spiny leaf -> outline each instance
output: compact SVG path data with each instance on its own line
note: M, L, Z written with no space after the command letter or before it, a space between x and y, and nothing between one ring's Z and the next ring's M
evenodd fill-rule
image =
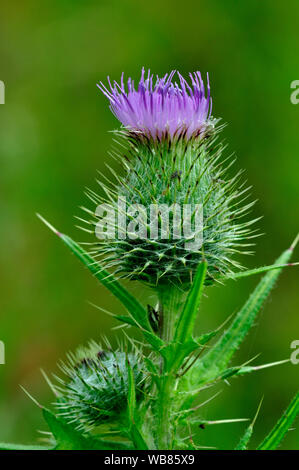
M153 348L155 350L158 352L161 352L165 345L164 341L155 334L151 332L144 330L142 331L145 338L148 342Z
M264 364L257 366L248 366L232 367L228 369L227 369L221 374L219 378L223 380L233 376L239 376L243 375L263 369L280 365L290 362L290 361L291 360L287 359L286 360L278 361L271 363Z
M230 319L231 319L232 315L231 315L218 327L214 330L202 334L194 340L198 345L199 346L203 346L206 344L218 334L221 329L223 329L224 325L227 324Z
M131 326L139 326L136 323L136 321L134 319L127 315L121 315L113 314L112 317L123 323L126 323Z
M134 376L132 368L128 360L127 359L128 381L128 414L130 426L129 434L137 449L145 450L148 449L146 444L136 423L136 397Z
M158 389L160 385L160 382L157 368L153 361L150 358L146 357L145 356L144 360L148 370L150 372L151 376L157 387Z
M207 268L207 262L202 262L198 266L193 283L187 297L174 334L174 339L159 351L166 361L166 370L178 369L185 357L203 345L194 340L192 336L204 285ZM200 338L207 342L211 337L209 333L208 336L204 335Z
M91 272L106 288L108 288L113 295L118 298L136 321L141 326L147 330L151 331L151 327L148 320L147 312L141 305L116 279L113 275L101 267L101 265L94 260L90 255L68 236L60 233L41 216L37 214L40 219L59 237Z
M258 416L263 400L262 398L259 405L255 416L250 424L245 431L238 444L235 448L235 450L247 450L249 442L251 438L253 431L254 425Z
M199 346L203 346L216 336L218 332L218 329L207 333L205 333L196 338L195 341Z
M74 429L71 425L66 423L57 417L47 409L43 409L43 415L55 439L56 443L55 450L103 450L130 449L131 447L121 442L116 442L103 440L92 437L86 437Z
M294 266L298 266L299 264L297 261L296 263L276 264L261 267L252 269L250 270L242 271L234 273L229 273L228 275L220 277L218 278L216 277L214 278L220 281L230 279L236 280L237 279L263 273L269 271L277 269L281 269L285 267Z
M247 446L249 442L253 432L253 428L250 424L246 429L238 444L235 448L234 450L247 450Z
M279 445L299 413L299 391L291 402L289 406L277 423L268 435L264 440L259 446L257 450L275 450Z
M231 325L218 341L205 355L200 361L194 374L200 383L204 383L215 380L224 370L235 352L253 324L257 314L274 286L282 268L269 271L261 280L243 307L236 316ZM280 265L286 263L291 257L294 245L294 243L291 248L287 250L277 259L276 264Z
M182 313L180 316L174 337L174 341L178 343L183 343L191 339L198 310L199 304L201 299L204 283L207 267L207 262L203 262L199 264L192 286L185 303L183 309Z
M133 371L128 359L127 360L128 380L128 413L130 422L133 424L135 420L136 397L135 390L135 384Z

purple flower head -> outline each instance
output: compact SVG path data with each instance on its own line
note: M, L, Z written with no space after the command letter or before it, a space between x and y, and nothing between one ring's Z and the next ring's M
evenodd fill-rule
M212 106L212 100L210 96L210 90L209 79L207 74L207 97L205 91L205 87L200 72L190 73L191 86L188 84L181 74L177 72L179 83L172 81L176 72L175 70L161 78L157 76L155 84L149 70L146 78L144 68L136 91L134 81L129 78L127 84L127 92L124 83L124 78L122 73L120 86L115 80L112 85L108 76L109 91L101 81L97 86L110 101L110 109L121 123L129 130L137 131L152 137L162 137L168 133L173 138L177 133L184 132L186 138L204 133L210 122Z

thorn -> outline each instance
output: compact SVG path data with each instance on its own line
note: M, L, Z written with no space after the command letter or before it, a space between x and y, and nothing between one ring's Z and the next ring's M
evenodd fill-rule
M202 424L210 425L225 424L226 424L238 422L244 422L249 421L249 418L238 418L236 419L223 419L212 421L206 421Z
M254 357L253 357L241 365L241 367L247 366L261 355L261 353L256 354Z
M27 396L40 408L43 409L44 407L38 403L36 399L32 397L28 391L21 385L19 385L20 387Z
M299 240L299 233L298 233L295 239L289 249L291 251L293 251L297 244Z
M113 317L117 316L116 315L116 314L105 309L89 301L87 301L88 304L97 309Z
M220 391L216 393L211 397L206 400L193 408L190 409L193 411L194 411L210 402L211 401L219 395L222 391L220 389Z
M42 368L41 371L41 372L45 380L55 396L58 397L59 397L59 393L58 395L57 391L46 374Z
M278 361L271 363L264 364L259 366L253 366L254 371L255 370L258 370L266 368L273 366L280 365L291 362L291 359L287 359L279 361Z
M260 402L256 413L251 424L252 429L253 428L257 418L262 404L264 399L264 396L263 396Z
M36 213L37 217L52 231L53 231L56 235L61 236L61 233L56 230L51 224L38 213Z

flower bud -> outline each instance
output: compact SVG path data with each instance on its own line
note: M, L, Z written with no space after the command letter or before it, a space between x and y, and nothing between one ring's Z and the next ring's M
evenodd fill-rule
M70 355L68 363L61 366L66 376L65 380L59 379L61 385L58 389L61 394L56 404L60 416L75 425L77 429L90 430L94 427L108 421L118 420L122 412L126 411L128 390L128 361L132 369L137 390L141 388L144 377L142 369L142 359L132 352L127 353L120 351L102 350L96 343L92 343L89 348L80 350L74 355Z

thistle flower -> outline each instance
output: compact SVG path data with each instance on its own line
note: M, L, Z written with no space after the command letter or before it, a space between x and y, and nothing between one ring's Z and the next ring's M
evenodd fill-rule
M122 411L126 409L127 405L128 383L128 361L133 372L137 390L141 387L143 379L142 362L141 358L134 353L126 353L122 351L103 350L97 343L91 343L89 347L80 349L73 355L69 355L67 364L62 364L62 369L66 377L65 379L58 379L60 383L59 390L60 397L56 405L60 414L67 422L75 424L76 428L88 431L109 419L111 421L119 419Z
M210 92L209 79L207 75L207 97L205 91L205 87L200 72L190 73L191 87L179 72L178 74L179 84L173 81L175 70L161 78L157 76L155 84L149 69L146 79L143 67L137 91L134 86L134 81L129 77L126 92L123 73L120 86L115 80L112 86L108 76L109 91L101 81L97 86L110 101L110 108L120 122L129 130L138 131L154 138L161 138L168 133L172 139L177 133L184 132L187 139L192 136L202 134L212 123L211 117L212 103Z
M222 162L223 145L217 141L222 126L215 127L216 120L211 117L211 102L209 81L206 95L200 72L190 74L192 88L182 76L178 74L180 86L174 81L174 72L157 79L153 86L153 76L148 73L146 80L143 69L137 91L132 80L128 79L128 94L125 90L123 75L119 86L115 81L113 87L109 79L110 91L101 83L99 87L110 100L110 108L126 128L115 132L120 141L120 152L114 150L111 155L118 158L124 169L124 175L113 174L117 181L106 185L100 183L106 194L105 199L89 191L89 197L98 205L108 203L117 216L106 222L107 233L100 236L101 240L93 251L93 255L102 257L107 268L114 267L118 276L141 280L151 285L170 283L188 288L199 263L205 259L208 263L207 284L218 276L224 276L243 267L235 260L235 255L241 251L244 238L249 239L251 221L240 220L252 206L253 202L245 203L248 190L241 181L239 172L234 177L226 176L231 163L224 166ZM161 208L168 206L168 215L171 227L164 231L161 223L154 238L151 233L152 221L139 215L128 214L126 208L119 209L119 198L124 199L129 207L144 208L149 212L152 205L156 205L157 217L161 219ZM96 226L103 225L102 212L96 212ZM202 220L200 228L196 227L197 210L201 212ZM131 236L132 226L136 226L140 236ZM125 218L126 229L120 228L119 223L120 218ZM196 242L199 231L201 240L190 250L190 242ZM179 217L179 231L172 223ZM189 221L183 209L189 205ZM189 224L194 230L185 231L185 226ZM179 206L180 214L174 214Z

